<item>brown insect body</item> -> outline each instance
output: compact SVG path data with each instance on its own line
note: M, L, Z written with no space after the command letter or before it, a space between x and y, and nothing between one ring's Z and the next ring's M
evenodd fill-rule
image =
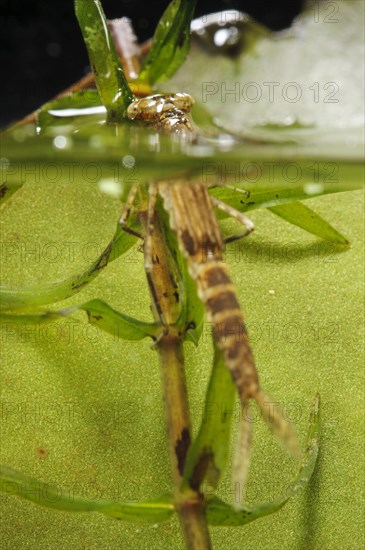
M237 297L235 288L229 276L227 265L222 261L223 243L220 231L207 188L201 184L192 184L169 182L158 185L159 192L164 200L165 207L170 216L171 227L176 232L182 253L187 258L189 271L197 285L199 297L205 305L208 319L214 326L214 337L217 345L222 352L226 363L236 384L242 400L255 397L258 391L258 376L254 361L253 354L250 347L241 309Z
M247 411L241 423L237 463L237 477L243 480L247 477L251 424L247 410L248 399L253 399L257 402L264 420L271 430L279 437L294 456L300 456L299 446L294 432L289 422L284 418L280 408L260 389L258 374L235 288L230 279L227 266L222 260L224 244L214 210L213 201L208 192L207 186L200 183L180 181L161 181L150 184L163 199L165 208L168 213L171 226L178 238L180 250L187 260L189 272L196 282L199 296L205 306L208 319L212 323L215 342L222 353L226 366L230 371L238 391L242 406ZM187 94L156 95L136 100L128 107L129 118L140 120L163 132L183 135L192 141L196 138L194 126L189 116L189 112L194 102L193 98Z

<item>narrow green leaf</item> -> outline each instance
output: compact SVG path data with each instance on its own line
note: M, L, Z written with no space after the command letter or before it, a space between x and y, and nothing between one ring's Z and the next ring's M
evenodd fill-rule
M53 322L69 316L78 311L86 311L89 323L104 331L109 333L119 338L130 341L137 341L149 336L156 340L161 329L158 324L139 321L115 310L104 302L98 299L94 299L85 303L61 310L57 311L49 311L37 313L17 314L2 313L0 319L2 323L29 324L39 324Z
M358 174L359 180L354 179L352 183L346 180L336 185L323 183L310 185L300 182L299 184L287 185L287 186L282 183L272 183L260 182L260 185L255 185L242 183L232 184L228 184L224 186L211 187L209 191L211 195L223 201L239 211L246 212L261 208L267 208L288 203L295 201L300 201L329 194L344 192L362 188L360 174ZM223 219L228 215L219 212L219 217Z
M235 526L244 525L257 519L273 513L281 509L291 497L298 493L309 482L314 470L318 454L319 407L320 399L317 393L312 405L310 415L306 449L305 451L297 473L291 482L285 494L272 502L260 503L254 506L247 507L237 510L217 498L212 499L207 505L206 511L208 523L217 526Z
M208 482L210 488L216 487L226 467L228 461L231 426L231 416L235 401L236 390L230 374L224 363L221 353L215 345L213 367L205 400L205 406L199 431L189 450L184 473L183 488L189 487L200 489L204 481Z
M335 242L343 245L347 245L349 244L348 240L320 216L311 209L300 202L295 201L288 204L286 204L270 207L267 209L286 221L295 225L306 231L319 237L325 240Z
M182 322L184 327L187 331L185 337L187 341L193 342L195 346L197 346L203 330L204 324L205 308L197 293L196 282L193 280L188 271L187 264L184 258L181 258L181 262L180 269L181 269L184 292L184 300L182 316Z
M341 188L329 186L325 188L318 185L318 193L313 193L304 186L293 187L273 186L272 190L260 189L245 190L243 185L236 185L227 187L215 187L210 189L210 193L217 198L239 211L244 212L261 208L266 208L287 221L325 240L336 242L342 245L348 245L348 240L326 221L307 206L298 201L298 199L306 199L327 194L335 193L343 191ZM222 219L226 218L228 214L220 213L217 215Z
M172 0L162 16L159 22L154 35L151 49L147 56L139 76L138 81L149 83L151 85L158 81L166 80L173 75L185 60L189 50L190 44L190 24L195 10L196 0Z
M147 502L133 503L127 503L106 504L104 508L100 510L103 514L119 519L141 523L159 523L169 520L175 510L172 497L170 496L163 496L161 497Z
M84 304L79 308L87 312L89 322L101 329L120 338L128 340L140 340L148 336L156 339L161 329L159 324L142 322L116 311L103 301L95 299Z
M207 505L206 513L208 524L216 526L240 526L245 525L255 520L271 514L279 510L284 506L288 499L281 500L258 504L253 507L247 507L237 510L221 500L217 498L213 498Z
M140 523L156 523L168 520L174 511L171 496L164 496L154 500L145 502L115 502L104 500L89 500L59 486L34 479L6 466L0 466L0 486L1 492L10 495L15 495L46 507L69 512L99 512L118 519Z
M111 262L131 248L136 241L137 238L123 231L118 224L115 234L111 241L96 261L88 268L83 273L69 277L63 281L52 283L47 283L26 287L15 288L7 287L0 287L0 309L7 311L32 306L36 306L54 303L70 297L79 292L88 284Z
M128 85L113 41L107 23L106 18L99 0L75 0L75 11L89 55L90 61L95 77L96 84L102 101L107 110L109 121L118 122L126 118L126 112L128 105L133 101L134 96Z

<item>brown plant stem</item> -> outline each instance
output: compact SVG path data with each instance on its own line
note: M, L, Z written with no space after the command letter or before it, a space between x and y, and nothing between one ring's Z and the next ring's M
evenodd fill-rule
M146 271L155 319L163 324L164 332L155 345L159 353L169 451L174 489L174 502L179 518L186 544L187 550L212 550L208 528L206 521L203 496L198 492L190 488L182 492L181 488L186 457L191 441L191 424L184 366L183 335L176 323L179 311L179 300L177 296L178 288L176 276L176 265L166 242L162 222L156 209L149 209L149 217L146 210L140 214L141 220L147 235L144 248L145 256L145 265L150 266Z

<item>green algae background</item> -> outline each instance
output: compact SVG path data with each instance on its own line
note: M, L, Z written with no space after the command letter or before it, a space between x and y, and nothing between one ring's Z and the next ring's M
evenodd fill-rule
M307 491L292 499L280 512L241 528L211 528L214 548L230 549L361 549L365 545L362 528L364 439L363 274L363 194L359 191L318 198L305 202L350 239L351 249L338 253L332 245L323 243L264 210L250 213L257 230L244 242L228 245L227 257L245 313L264 388L283 404L284 410L295 422L302 442L305 436L309 406L316 390L322 395L320 458ZM61 490L86 495L91 499L142 500L170 491L170 479L157 355L147 343L127 343L67 318L41 335L34 326L14 334L2 326L2 381L1 462L36 478L56 484ZM25 185L9 202L2 216L3 241L18 242L18 252L3 261L3 283L21 284L71 275L90 263L112 236L120 205L86 185L75 187L56 185L52 194L45 187ZM1 496L1 548L57 549L62 545L71 549L126 548L136 549L184 548L177 520L153 526L134 525L89 513L81 515L47 510L15 497ZM142 264L143 259L137 245L117 260L71 302L100 297L122 312L149 321L149 300ZM247 497L250 503L272 498L282 493L296 467L260 420L255 425L253 454ZM186 362L194 429L198 429L212 358L209 338L204 334L198 348L186 343ZM228 472L218 494L228 501L233 498ZM236 223L224 221L224 232L233 233ZM65 243L72 242L75 255L67 254ZM38 245L39 255L23 255ZM216 406L218 422L222 403ZM49 246L53 242L53 262ZM76 319L85 320L81 312Z

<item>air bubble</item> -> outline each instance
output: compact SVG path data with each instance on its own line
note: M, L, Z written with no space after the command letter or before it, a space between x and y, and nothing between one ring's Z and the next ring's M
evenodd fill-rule
M71 142L70 138L66 138L68 137L61 135L57 135L53 140L53 145L58 149L66 149L70 147L72 143Z
M127 168L133 168L135 164L135 157L131 155L127 155L123 157L122 162L124 167Z

